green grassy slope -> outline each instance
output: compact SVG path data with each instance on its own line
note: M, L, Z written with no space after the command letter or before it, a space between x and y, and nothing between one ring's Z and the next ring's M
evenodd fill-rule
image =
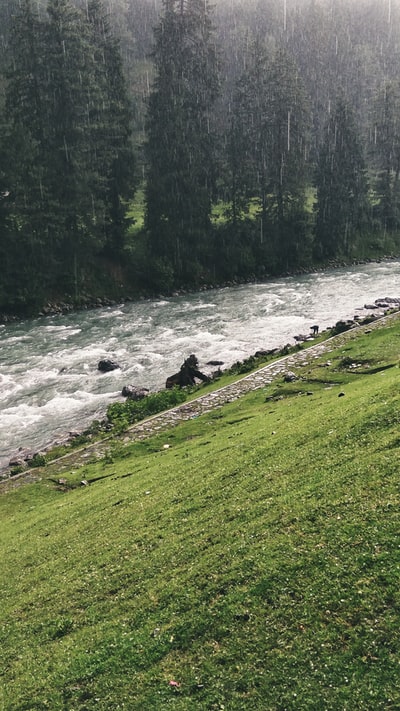
M290 385L280 380L223 408L181 425L168 433L123 449L111 448L104 460L68 474L66 487L47 479L0 496L1 533L0 542L0 710L13 711L44 709L72 711L225 709L231 711L400 709L399 664L400 539L399 493L399 375L400 322L365 335L298 372L300 379ZM92 482L89 487L67 488L82 479Z

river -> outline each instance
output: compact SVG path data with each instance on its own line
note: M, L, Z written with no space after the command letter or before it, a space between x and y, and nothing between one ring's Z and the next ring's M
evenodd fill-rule
M103 418L108 404L119 399L123 385L131 384L156 390L164 387L166 376L178 370L184 358L193 352L198 356L201 371L211 372L205 365L210 360L222 360L226 367L262 349L269 349L295 342L293 336L308 332L314 323L325 329L341 319L365 314L364 304L386 296L400 297L400 260L344 268L313 274L281 278L260 284L244 285L182 296L130 303L72 314L38 318L0 327L0 467L4 467L19 447L40 450L72 431L81 429L93 420ZM97 369L98 360L112 357L122 368L102 375Z

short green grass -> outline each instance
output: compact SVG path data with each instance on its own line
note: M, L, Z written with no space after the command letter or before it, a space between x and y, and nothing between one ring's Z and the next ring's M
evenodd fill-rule
M281 381L151 439L124 447L112 446L104 460L66 474L67 487L47 478L1 496L0 578L0 709L7 711L165 710L352 711L400 708L399 672L400 530L399 512L400 418L399 373L400 323L375 330L296 371L300 379L291 384ZM72 488L85 478L91 485Z

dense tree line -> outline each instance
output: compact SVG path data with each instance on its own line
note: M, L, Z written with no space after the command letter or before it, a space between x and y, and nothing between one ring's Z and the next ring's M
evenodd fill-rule
M96 256L120 250L125 220L123 202L132 194L134 161L130 146L130 110L119 52L100 1L89 0L86 15L66 0L49 0L46 17L40 16L31 0L22 0L13 19L10 41L11 62L8 68L4 115L2 177L3 181L0 249L3 272L3 302L9 299L10 290L15 306L28 304L60 290L77 298L91 272L88 266Z
M32 312L50 298L77 300L88 294L110 294L113 289L131 293L189 287L306 268L329 260L361 258L400 250L400 8L388 1L274 0L264 3L219 2L213 9L206 0L163 0L160 5L140 0L13 0L1 9L2 35L0 47L0 310ZM144 194L143 227L134 224L135 193Z

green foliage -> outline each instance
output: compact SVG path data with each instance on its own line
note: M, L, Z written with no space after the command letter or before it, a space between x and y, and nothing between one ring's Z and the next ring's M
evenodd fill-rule
M159 258L170 263L178 280L184 281L196 280L192 273L202 251L202 242L210 229L211 200L215 173L215 142L210 126L212 109L218 94L217 61L208 6L198 0L189 0L185 3L175 0L164 3L164 10L155 33L154 57L156 76L149 101L146 154L148 167L146 190L146 223L149 233L150 258Z
M30 467L40 467L45 465L46 463L46 457L43 455L37 453L29 462Z
M400 88L398 80L386 83L378 94L375 105L375 121L376 143L374 153L375 162L378 168L378 177L376 189L377 204L375 208L375 213L378 217L385 230L394 231L398 230L400 225L400 188L399 183L400 161L400 122L399 118L400 102Z
M333 14L325 3L304 2L301 11L288 2L282 27L282 0L271 0L261 13L241 2L213 9L200 0L165 0L164 5L113 0L111 14L101 0L10 0L0 8L2 39L0 54L0 310L23 315L36 314L47 300L66 300L78 304L87 296L149 294L308 269L313 262L375 258L399 253L400 185L398 46L400 41L398 8L390 6L385 20L381 2L341 4ZM144 205L133 204L139 176L143 184ZM311 196L318 195L313 213ZM149 55L155 26L152 60Z
M316 236L315 253L323 258L334 257L341 255L350 256L360 234L368 226L368 189L363 149L353 112L348 104L340 99L326 126L325 140L320 152L317 173Z
M25 467L22 465L18 465L16 466L11 468L10 470L11 476L15 476L23 472Z
M101 103L95 109L92 120L96 122L94 133L95 158L98 172L102 177L102 200L104 207L105 252L115 257L123 248L127 223L125 202L133 196L135 181L135 160L132 144L132 116L131 103L124 74L119 44L111 28L109 16L100 0L90 0L88 7L88 18L92 35L92 43L95 50L94 60L96 80L100 89L99 96Z
M103 249L112 243L115 255L122 245L125 228L124 215L124 200L133 193L133 161L130 146L130 112L118 49L102 12L100 0L92 0L87 15L67 0L49 0L46 16L38 13L36 5L29 0L22 0L15 14L10 43L10 66L6 91L6 125L1 147L4 154L4 178L7 212L6 228L0 239L0 251L5 253L0 283L12 283L10 305L19 297L26 303L30 292L32 301L43 302L52 291L72 294L78 300L85 280L93 271L93 260Z
M141 400L137 401L128 398L124 403L115 403L108 406L107 413L107 418L119 431L123 431L131 424L173 407L178 404L185 401L187 394L183 389L176 388L169 390L163 390L155 393L151 393Z
M250 198L257 196L260 207L259 240L264 247L258 250L258 261L275 269L283 269L300 264L306 253L310 230L306 228L306 189L307 169L306 158L308 107L297 68L287 53L283 49L273 52L259 42L255 42L248 60L248 65L236 84L231 119L227 157L231 179L231 222L234 229L242 219L243 212L249 208Z
M336 335L340 333L344 332L348 330L352 327L352 323L351 321L347 321L339 320L331 330L332 335Z
M253 355L249 357L242 361L238 361L229 368L227 372L233 375L243 374L251 372L255 370L259 367L261 363L265 363L268 359L274 357L274 353L268 354L270 355L265 354L257 355ZM283 355L287 355L289 351L288 349L282 349L281 354Z

